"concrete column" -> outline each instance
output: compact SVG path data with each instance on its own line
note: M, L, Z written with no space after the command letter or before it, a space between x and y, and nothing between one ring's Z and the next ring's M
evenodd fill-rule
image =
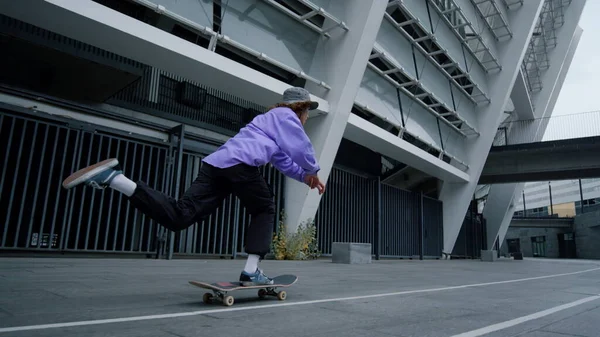
M444 182L440 194L440 198L443 202L444 246L444 252L450 255L452 251L474 192L498 127L503 115L503 109L507 102L531 37L543 5L543 0L529 0L524 2L522 7L508 14L508 21L514 34L510 40L497 43L498 58L502 66L502 71L488 76L488 89L491 100L489 104L478 109L476 126L482 135L465 141L466 162L469 166L468 173L471 180L467 183L454 183Z
M550 58L550 67L544 76L543 83L544 87L537 97L535 116L543 117L551 116L580 39L583 30L577 26L585 1L571 3L576 8L569 8L574 16L565 16L566 23L557 34L558 40L557 46ZM490 250L497 238L501 247L513 216L515 208L514 204L523 190L525 183L513 183L509 184L500 184L491 186L483 215L487 220L487 243ZM549 123L532 123L530 132L537 132L535 141L541 140ZM569 42L568 36L572 37Z
M336 28L330 32L331 38L324 38L320 41L309 73L330 84L331 89L326 91L319 87L307 84L306 88L312 93L327 100L330 106L328 114L309 119L305 126L306 131L312 142L321 168L319 176L325 183L332 167L340 143L360 84L387 5L387 0L366 1L362 0L347 0L342 2L338 1L330 1L330 7L325 9L334 16L344 21L349 28L348 33ZM286 182L285 203L288 231L295 231L299 224L315 216L321 197L316 190L311 190L304 184L287 178Z

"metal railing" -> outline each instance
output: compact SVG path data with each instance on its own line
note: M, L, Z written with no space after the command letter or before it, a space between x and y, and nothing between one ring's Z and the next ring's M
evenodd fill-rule
M385 18L418 50L452 82L460 92L474 104L486 103L490 103L490 98L471 77L468 71L462 67L458 61L452 59L444 47L437 42L434 36L434 32L430 32L424 25L405 5L402 1L396 0L388 2ZM426 44L428 49L423 48ZM424 3L428 5L429 1Z
M496 41L505 40L506 37L513 38L513 33L507 19L500 8L499 3L495 0L470 0L479 15L484 21L489 30L496 40ZM508 5L505 8L510 9Z
M251 102L240 99L229 94L218 91L195 82L152 67L147 67L142 77L109 99L106 103L172 120L189 125L209 129L221 133L231 135L236 133L255 116L264 112L266 108Z
M550 65L549 54L557 45L556 30L564 25L564 14L565 10L570 4L572 0L546 0L538 19L533 35L527 48L521 68L524 75L529 92L537 92L542 90L542 74L544 70L548 69Z
M325 37L330 38L329 30L330 31L339 27L346 32L350 30L344 22L310 1L306 0L297 0L289 2L286 2L274 0L263 0L275 8L297 21L301 23ZM316 25L313 21L326 21L325 18L334 24L332 24L326 28ZM310 20L316 17L318 20ZM305 10L303 11L299 11L300 8ZM286 5L282 4L281 2L285 3ZM291 8L296 10L289 9Z
M499 146L561 140L600 136L600 111L591 111L587 112L565 115L553 116L541 118L515 121L507 121L501 124L494 139L493 146ZM546 128L542 135L541 128Z
M326 256L331 255L331 242L355 242L372 244L372 254L377 257L392 258L419 258L422 254L424 258L440 258L443 246L442 205L441 201L422 196L418 193L402 190L379 182L377 178L363 176L334 167L328 180L328 188L322 199L315 220L318 232L319 249Z
M208 50L215 51L217 41L229 45L254 57L293 74L317 85L329 91L331 88L328 84L305 73L304 71L296 69L281 62L273 58L262 52L252 49L241 43L230 38L229 36L215 32L210 27L205 27L174 12L169 10L163 6L152 2L148 0L132 0L136 3L144 6L155 11L159 14L169 18L199 34L205 35L211 39ZM315 29L314 25L309 25L308 20L302 19L301 21L308 29ZM348 30L344 23L340 21L340 27L345 30ZM316 29L322 34L327 33L319 28ZM304 1L306 5L309 1ZM337 23L340 20L335 19ZM291 14L283 12L287 15ZM326 15L323 11L322 15Z
M158 225L146 217L134 211L121 194L112 191L98 192L88 188L66 190L60 185L63 179L78 168L109 157L120 158L123 167L133 180L144 179L151 187L163 190L166 182L165 177L168 147L157 142L136 140L112 134L73 127L66 123L45 121L4 111L0 116L0 137L6 145L0 185L2 212L5 216L0 249L23 250L89 251L100 252L146 253L155 251L155 233Z
M16 109L0 111L0 139L6 144L0 171L0 212L3 224L0 234L0 250L112 253L127 253L153 255L210 255L235 257L244 247L243 234L248 223L248 215L237 198L230 197L206 220L195 224L185 231L170 234L160 225L132 207L123 195L110 189L99 191L83 187L66 191L60 184L64 178L77 169L109 157L118 158L125 173L134 181L143 180L151 187L175 197L180 196L195 177L204 154L193 151L186 143L168 142L129 134L120 131L38 113L32 114ZM267 179L276 197L277 217L283 204L283 175L269 166L262 169L263 176Z
M321 200L315 219L319 248L324 255L330 255L332 251L332 242L348 242L371 243L374 251L375 247L376 207L377 184L375 180L354 174L334 167L327 180L327 189Z
M367 66L385 79L438 119L463 136L478 135L478 130L473 126L453 108L449 106L436 96L434 92L428 88L418 79L412 76L379 44L375 43L370 56ZM420 74L423 70L424 65L419 69L414 69ZM441 112L435 109L441 108Z
M432 6L448 26L456 37L473 57L481 68L487 73L493 70L501 70L502 67L499 61L488 45L490 41L486 41L481 35L486 28L490 27L486 20L485 16L481 13L481 20L486 22L486 26L481 25L478 19L475 23L471 22L461 8L452 0L445 1L442 7L438 1L427 0ZM480 11L476 3L472 4Z

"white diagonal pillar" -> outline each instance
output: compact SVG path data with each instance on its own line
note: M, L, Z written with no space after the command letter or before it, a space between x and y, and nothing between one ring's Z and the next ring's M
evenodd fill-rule
M327 100L329 104L329 114L309 119L305 126L306 131L312 142L321 168L319 176L325 182L330 172L339 146L342 139L351 109L360 84L387 5L387 0L348 0L344 1L330 1L330 8L325 8L328 12L345 22L350 31L344 32L340 29L330 31L331 39L321 38L309 74L320 78L332 87L328 92L316 86L307 84L306 88L312 93ZM295 231L299 223L315 216L321 197L316 190L309 190L307 186L291 179L286 179L285 206L288 231Z
M577 26L585 1L571 3L577 8L569 8L565 16L566 22L557 35L559 43L550 58L550 67L544 75L543 83L544 87L537 97L536 110L544 108L543 112L534 112L539 117L547 117L551 116L581 36L583 30ZM488 197L483 214L487 221L487 246L491 250L497 239L501 247L515 210L515 204L524 186L524 183L502 184L492 185ZM548 123L532 123L529 127L533 133L537 132L534 142L542 139ZM573 17L567 16L572 9Z
M444 253L451 254L467 210L476 188L482 170L503 114L503 109L510 95L513 84L516 78L525 53L543 5L543 0L526 0L520 8L508 14L508 21L514 34L512 38L505 42L498 43L498 57L503 69L497 73L489 75L488 80L489 95L492 101L487 105L482 107L477 112L478 119L476 127L480 132L480 136L465 141L465 147L466 161L469 166L468 174L471 180L467 183L452 183L444 182L439 197L443 201Z

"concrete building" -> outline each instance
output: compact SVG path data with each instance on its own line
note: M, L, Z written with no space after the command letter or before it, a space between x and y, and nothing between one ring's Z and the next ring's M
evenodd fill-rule
M331 241L373 242L373 255L399 257L451 255L458 240L467 245L479 239L482 249L503 241L523 184L492 185L483 212L487 222L484 233L464 230L465 219L473 212L472 202L486 158L501 122L550 116L582 32L578 25L586 0L345 0L237 0L233 1L113 0L24 0L16 2L1 2L3 57L1 101L4 105L1 134L9 148L2 174L2 213L7 214L0 249L150 253L233 255L242 251L247 215L234 199L227 199L213 217L183 232L166 234L112 193L65 192L54 186L38 190L39 181L58 181L75 168L110 155L125 161L126 170L176 196L192 181L203 157L256 115L277 102L284 90L292 85L306 87L320 104L305 126L322 168L320 173L330 188L322 197L296 181L279 176L271 167L264 168L290 232L309 219L315 217L321 249L330 254ZM528 135L543 136L546 127L533 122L526 126ZM33 160L47 146L52 146L52 155ZM106 205L118 204L111 214ZM103 202L99 210L88 205ZM35 212L24 211L31 204Z
M600 196L599 187L600 179L582 179L558 181L527 183L520 198L512 221L501 248L502 253L506 255L515 251L520 251L527 257L570 258L600 259L600 248L597 243L600 235ZM539 218L534 221L530 218Z
M597 243L600 238L600 211L592 208L584 209L585 213L577 215L569 219L541 219L534 221L513 221L505 237L505 241L501 247L501 254L508 256L515 252L520 252L527 257L568 258L593 259L600 259L600 248Z
M526 183L518 202L515 206L515 216L548 216L553 215L561 217L573 217L582 213L594 211L600 208L600 179L594 178L592 179L568 180L545 182L538 182Z

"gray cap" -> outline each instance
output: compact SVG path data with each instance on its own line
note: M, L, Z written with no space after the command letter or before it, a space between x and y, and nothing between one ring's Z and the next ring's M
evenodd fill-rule
M310 94L306 89L299 87L292 87L284 91L282 103L287 103L285 104L300 102L311 102L309 110L314 110L319 106L318 102L311 101Z

